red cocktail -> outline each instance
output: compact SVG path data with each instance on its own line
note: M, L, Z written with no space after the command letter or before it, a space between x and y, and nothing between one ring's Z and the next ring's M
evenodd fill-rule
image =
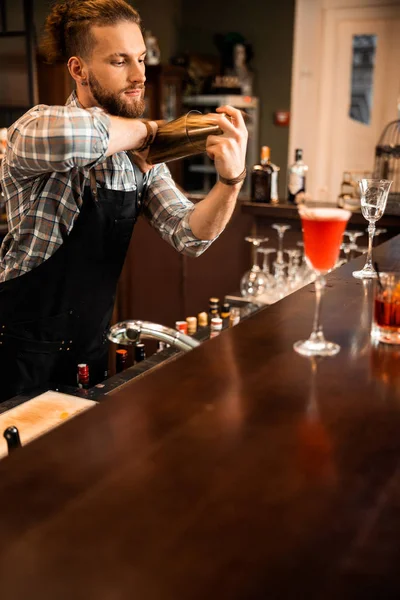
M309 208L302 205L299 210L303 228L304 249L306 258L309 263L316 272L317 276L315 281L316 295L316 305L314 319L313 330L309 339L296 342L293 348L299 353L306 356L331 356L336 354L340 349L339 345L325 340L320 322L320 308L323 288L325 284L323 275L335 266L339 253L344 231L351 213L342 209L330 208Z
M333 268L338 258L343 235L350 213L344 210L332 208L333 209L318 208L320 209L300 209L300 214L302 222L305 254L312 267L319 272L326 272Z

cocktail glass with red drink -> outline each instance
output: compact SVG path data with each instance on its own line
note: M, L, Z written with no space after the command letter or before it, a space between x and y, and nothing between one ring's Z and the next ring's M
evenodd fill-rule
M299 212L302 223L305 256L308 264L314 271L316 275L315 285L316 293L316 302L313 327L312 333L308 339L299 341L294 344L295 351L306 356L333 356L339 352L341 346L325 339L320 319L322 294L325 283L324 275L334 267L338 258L344 232L351 213L345 210L336 208L312 208L301 205Z

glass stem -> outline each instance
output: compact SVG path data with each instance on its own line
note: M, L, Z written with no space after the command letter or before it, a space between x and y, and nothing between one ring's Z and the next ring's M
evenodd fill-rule
M278 263L282 263L283 261L283 234L281 233L278 234L279 242L278 241L279 245L277 256L277 261Z
M323 291L324 286L325 288L325 280L322 275L318 274L315 282L316 300L314 316L313 329L311 334L310 339L314 341L323 341L324 339L320 317L321 313L321 306Z
M257 254L258 245L253 243L252 252L252 263L253 263L252 267L253 269L258 267L258 261Z
M374 270L372 263L372 257L373 239L375 231L375 222L371 221L369 223L368 230L368 234L369 238L368 243L368 250L366 262L364 269L368 268L369 269Z

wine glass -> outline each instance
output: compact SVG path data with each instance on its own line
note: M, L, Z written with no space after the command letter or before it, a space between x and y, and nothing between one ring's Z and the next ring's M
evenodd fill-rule
M291 225L276 223L271 226L277 231L278 237L278 244L277 261L275 262L282 264L284 263L283 258L283 240L284 234L287 230L291 228Z
M244 274L240 283L240 292L243 297L257 297L264 293L269 284L266 274L259 267L257 259L257 251L261 243L268 241L268 238L264 238L249 236L244 239L253 244L252 253L252 268Z
M276 253L276 249L271 247L264 248L258 247L257 250L258 254L263 255L262 270L266 276L269 283L269 287L274 287L275 283L274 277L271 274L269 267L268 258L269 254Z
M337 208L309 208L305 206L300 206L299 211L302 223L304 245L306 259L316 274L315 284L316 296L316 303L314 316L313 329L309 339L296 342L294 346L295 351L306 356L332 356L338 353L341 347L337 344L327 341L324 336L320 319L322 293L325 285L324 275L334 267L339 255L343 235L347 222L351 215L350 211Z
M361 231L350 231L346 230L344 233L344 236L347 236L349 239L349 243L354 245L357 246L357 238L361 237L365 234Z
M289 249L285 250L285 252L288 256L288 271L287 280L289 288L293 290L298 286L301 280L300 269L301 252L299 248Z
M375 224L382 216L386 207L387 199L392 181L381 179L363 179L360 181L361 197L361 210L364 217L369 222L368 231L369 239L368 246L368 250L366 262L362 270L352 272L353 276L360 279L367 278L376 278L377 274L372 263L372 254L373 240L375 229Z

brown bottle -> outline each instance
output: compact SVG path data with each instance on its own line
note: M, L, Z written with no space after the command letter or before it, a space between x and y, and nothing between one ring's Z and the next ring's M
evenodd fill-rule
M126 349L117 349L116 352L116 372L119 373L126 369L127 365L128 353Z
M254 166L251 175L251 198L253 202L271 203L271 196L273 179L274 169L270 161L270 148L264 145L261 149L261 157L260 164Z

